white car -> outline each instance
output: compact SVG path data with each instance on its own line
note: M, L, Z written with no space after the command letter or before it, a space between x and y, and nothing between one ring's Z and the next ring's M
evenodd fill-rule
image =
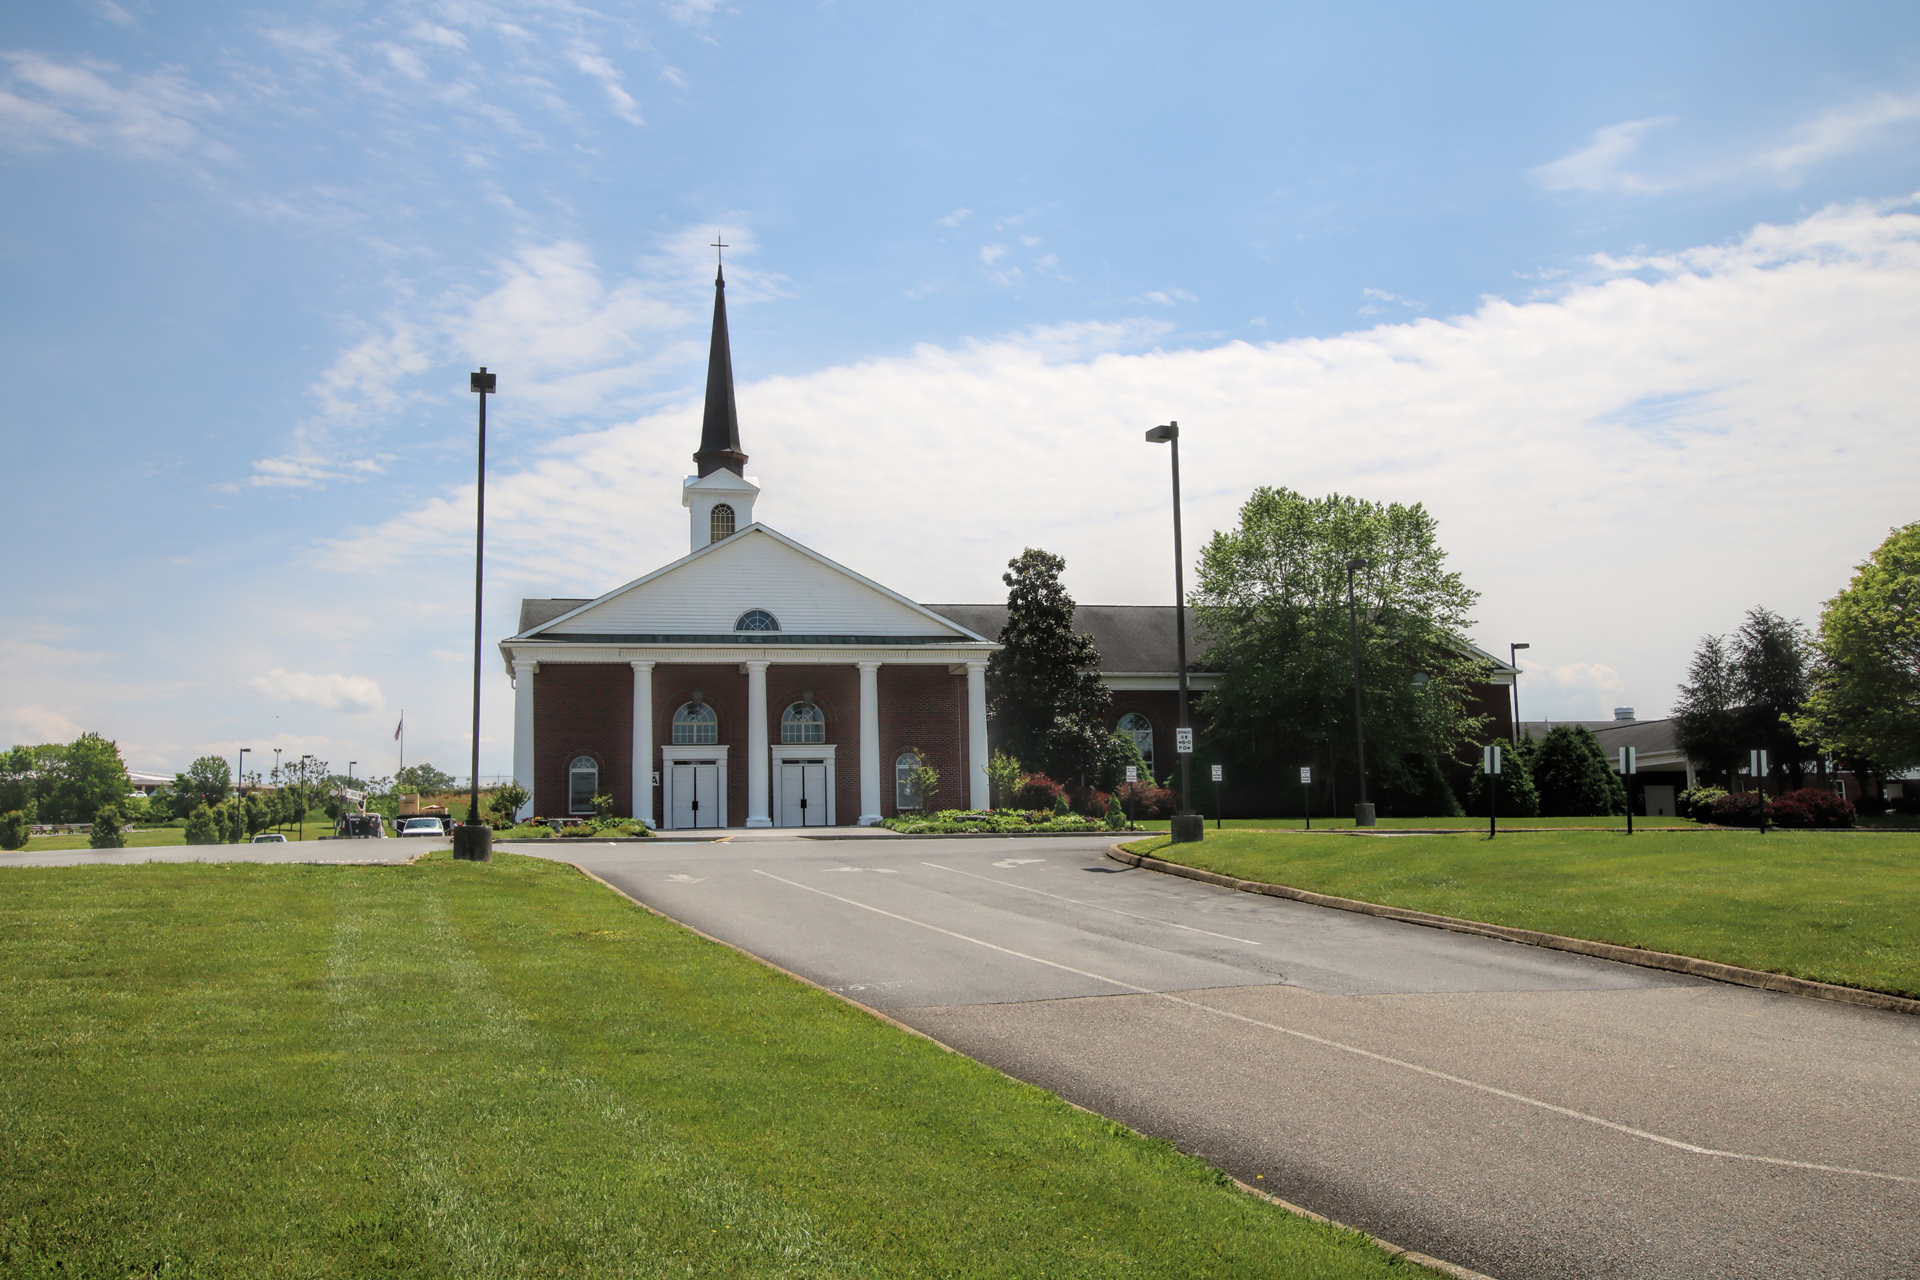
M252 837L251 842L255 844L268 843L286 843L287 839L283 833L275 832L263 832Z
M402 837L417 836L439 837L446 834L440 819L433 817L416 817L403 820L397 835Z

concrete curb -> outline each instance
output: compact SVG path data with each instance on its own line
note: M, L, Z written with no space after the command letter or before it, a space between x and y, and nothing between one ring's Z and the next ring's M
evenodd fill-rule
M818 990L894 1028L925 1041L954 1056L968 1056L949 1045L878 1010L791 971L741 947L708 934L645 903L576 863L565 863L572 869L632 904L707 941L730 950L797 983ZM1360 1235L1395 1257L1459 1280L1495 1280L1490 1276L1404 1248L1291 1203L1236 1179L1230 1179L1237 1189L1302 1218ZM1016 1083L1038 1087L982 1062L978 1064ZM1059 1100L1085 1114L1099 1116L1097 1112L1066 1099ZM1109 1117L1099 1117L1114 1124Z
M1232 889L1512 942L1558 950L1776 992L1833 1001L1909 1015L1920 1015L1920 1001L1882 992L1824 983L1701 959L1398 908L1257 881L1244 880L1130 852L1117 843L1108 848L1107 857L1120 863Z

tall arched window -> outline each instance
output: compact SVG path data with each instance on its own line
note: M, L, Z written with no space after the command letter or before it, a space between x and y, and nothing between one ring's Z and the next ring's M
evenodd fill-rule
M1115 732L1133 740L1150 774L1154 765L1154 743L1153 726L1147 717L1137 712L1130 712L1120 717Z
M674 745L717 745L717 717L711 707L703 703L690 702L681 706L674 714L672 725L672 740Z
M730 504L720 503L711 508L710 521L710 542L717 542L731 536L735 531L735 510Z
M734 628L735 632L780 632L780 625L776 617L766 610L756 608L743 613L736 621Z
M569 814L590 814L594 812L593 798L599 791L599 765L591 756L582 755L573 759L569 767Z
M781 715L780 740L783 745L796 745L822 743L826 742L824 715L818 706L810 702L803 701L790 704Z
M915 771L920 767L921 761L917 754L908 752L899 755L895 762L896 785L896 808L900 810L916 810L922 807L923 799L914 776Z

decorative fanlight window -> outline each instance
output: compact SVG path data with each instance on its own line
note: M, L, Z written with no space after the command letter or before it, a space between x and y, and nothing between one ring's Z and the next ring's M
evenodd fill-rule
M1116 732L1134 742L1150 773L1154 763L1154 741L1153 726L1147 717L1137 712L1130 712L1120 717L1116 727Z
M737 620L734 626L735 632L777 632L781 629L778 620L769 612L763 609L752 609L742 614Z
M825 743L826 739L824 714L818 706L809 701L802 701L789 705L782 714L780 732L782 745L795 745Z
M728 503L718 503L710 511L710 542L717 542L731 536L735 531L736 518L734 508Z
M569 767L569 814L585 814L594 812L593 797L599 792L599 763L590 756L583 755L573 759Z
M717 717L711 707L701 702L690 702L681 706L674 714L672 725L672 740L674 745L713 745L717 743Z

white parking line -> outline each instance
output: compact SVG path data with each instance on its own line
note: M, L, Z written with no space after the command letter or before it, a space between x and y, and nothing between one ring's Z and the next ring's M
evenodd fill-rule
M1258 941L1240 938L1169 921L1162 920L1102 905L1079 900L1012 882L1002 881L938 864L923 862L925 866L1040 895L1176 929L1184 930L1255 946L1261 945Z
M1355 1046L1214 1007L1176 995L1147 988L1018 951L850 899L755 868L758 875L862 909L1025 960L1248 1025L1258 1027L1617 1132L1632 1137L1696 1155L1909 1184L1920 1184L1920 1177L1909 1176L1709 1148L1654 1133Z

